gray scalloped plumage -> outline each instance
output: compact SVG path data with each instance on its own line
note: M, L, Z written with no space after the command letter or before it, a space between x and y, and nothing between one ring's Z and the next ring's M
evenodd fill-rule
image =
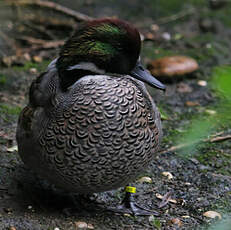
M159 113L153 101L142 82L126 75L102 75L86 76L80 79L65 92L60 89L57 70L54 63L48 67L48 70L33 82L31 88L31 101L20 114L17 131L17 139L20 156L24 162L37 172L58 186L71 192L84 193L91 193L114 189L125 185L138 176L152 160L158 148L162 135Z

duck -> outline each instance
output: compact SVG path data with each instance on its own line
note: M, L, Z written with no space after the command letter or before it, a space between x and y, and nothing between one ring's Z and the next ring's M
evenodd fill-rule
M126 186L126 193L124 201L116 208L119 212L124 210L135 215L144 215L150 212L135 204L134 197L135 187L127 186L150 164L157 152L162 138L162 132L160 114L144 83L161 90L165 90L165 86L148 72L142 65L140 60L141 42L140 34L134 26L124 20L113 18L102 18L83 22L60 50L59 56L50 63L45 71L34 80L29 89L29 103L21 112L19 116L16 134L16 138L18 145L18 152L23 162L35 172L58 187L68 192L82 194L90 194L107 191Z

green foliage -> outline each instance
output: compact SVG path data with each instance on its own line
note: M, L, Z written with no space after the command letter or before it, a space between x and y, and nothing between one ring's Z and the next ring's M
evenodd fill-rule
M27 71L32 68L34 68L38 70L38 72L44 71L50 62L50 60L44 60L43 62L39 63L35 63L30 61L26 62L23 66L15 66L11 67L14 69L12 70L19 71Z
M7 79L5 75L0 74L0 85L4 85L5 84Z
M12 106L4 104L0 104L0 120L4 120L6 122L11 122L9 123L14 122L15 124L15 121L17 118L21 110L22 109L18 106Z
M150 222L156 229L160 230L161 228L161 223L159 219L153 217L151 221Z
M201 142L202 139L206 138L212 129L213 127L211 120L207 120L206 118L202 118L202 119L195 118L195 119L191 121L191 125L182 137L178 140L178 144L185 144L186 147L182 149L181 153L185 156L186 156L194 152L197 146L196 145Z
M231 113L230 115L231 107L231 66L224 66L215 69L212 79L210 83L214 90L215 94L220 100L217 106L216 111L217 113L213 116L209 116L207 115L203 117L197 117L192 120L190 127L188 127L187 131L183 136L178 139L178 144L185 144L186 147L181 150L181 152L185 157L189 154L195 153L195 149L199 146L196 146L205 138L216 128L220 125L226 125L231 119Z
M4 104L0 104L0 113L3 113L11 115L19 115L19 114L21 110L21 108L17 106L9 106Z
M214 79L212 83L213 86L219 96L224 98L224 99L229 101L230 104L231 102L231 66L222 66L224 67L219 67L215 68L214 73Z
M168 120L169 118L168 114L167 113L164 109L165 108L163 108L160 106L158 107L161 117L162 120Z
M217 116L216 118L219 123L223 124L231 121L231 112L230 114L231 108L231 66L221 66L223 67L219 67L215 68L213 76L213 80L211 83L211 85L215 92L218 97L219 97L220 101L219 105L217 109Z

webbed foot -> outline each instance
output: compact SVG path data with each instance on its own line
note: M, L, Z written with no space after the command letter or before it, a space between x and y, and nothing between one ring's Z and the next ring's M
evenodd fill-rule
M116 207L112 207L106 208L110 211L120 213L127 213L135 216L138 215L143 216L152 215L159 216L159 213L145 208L140 206L137 204L136 204L134 195L136 191L136 188L134 187L127 186L125 190L126 192L125 197L121 204Z

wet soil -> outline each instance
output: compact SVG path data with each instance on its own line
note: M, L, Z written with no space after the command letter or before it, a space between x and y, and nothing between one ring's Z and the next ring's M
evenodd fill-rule
M0 82L0 230L14 229L21 230L70 230L78 229L76 222L82 221L93 225L94 229L206 229L214 225L215 221L203 216L204 212L210 210L219 212L223 219L231 219L231 142L227 141L212 143L207 142L190 150L183 149L183 154L175 151L168 151L161 153L170 147L176 145L177 141L187 129L193 120L218 104L218 100L209 85L203 86L198 85L198 80L210 81L213 67L224 64L230 64L231 56L228 41L231 36L231 28L226 25L223 18L219 17L221 10L214 12L215 16L212 22L217 29L206 32L198 26L202 17L211 20L210 15L212 11L208 5L203 6L203 11L183 19L165 24L160 27L160 33L167 31L173 37L168 41L144 42L142 57L145 64L153 58L170 54L186 54L196 58L200 65L200 69L195 73L189 76L185 76L181 79L174 79L167 83L167 91L164 93L148 88L153 98L159 107L164 118L162 122L163 126L164 136L160 151L155 157L149 168L147 168L141 176L147 176L152 179L152 183L141 183L137 181L132 184L137 188L136 196L138 204L153 210L159 214L152 217L140 217L128 215L118 215L105 210L107 206L118 204L122 199L124 194L122 188L116 190L98 194L96 200L91 202L82 198L61 191L41 179L23 164L16 151L11 149L16 145L15 136L18 114L28 101L28 88L32 80L38 75L31 73L30 68L20 67L4 68L0 69L0 78L5 80ZM149 28L150 23L154 23L157 17L179 12L174 8L169 12L164 12L157 9L152 17L153 8L146 6L142 8L147 15L138 14L139 1L126 2L127 10L119 11L123 7L119 4L113 9L114 1L109 1L108 6L103 5L102 1L87 1L82 7L84 12L92 16L118 15L133 22L144 32ZM169 192L174 202L168 202L164 207L160 207L161 200L157 197L157 193L163 196ZM213 132L227 134L231 131L229 124L222 124ZM33 65L39 72L45 69L48 62L46 59L43 63ZM165 176L162 172L168 172L172 174L172 180ZM135 7L132 12L128 10L130 6ZM96 201L101 203L100 207L96 207ZM103 9L98 11L100 5ZM51 53L50 59L54 58ZM67 5L72 3L67 1ZM137 13L137 18L133 15Z

